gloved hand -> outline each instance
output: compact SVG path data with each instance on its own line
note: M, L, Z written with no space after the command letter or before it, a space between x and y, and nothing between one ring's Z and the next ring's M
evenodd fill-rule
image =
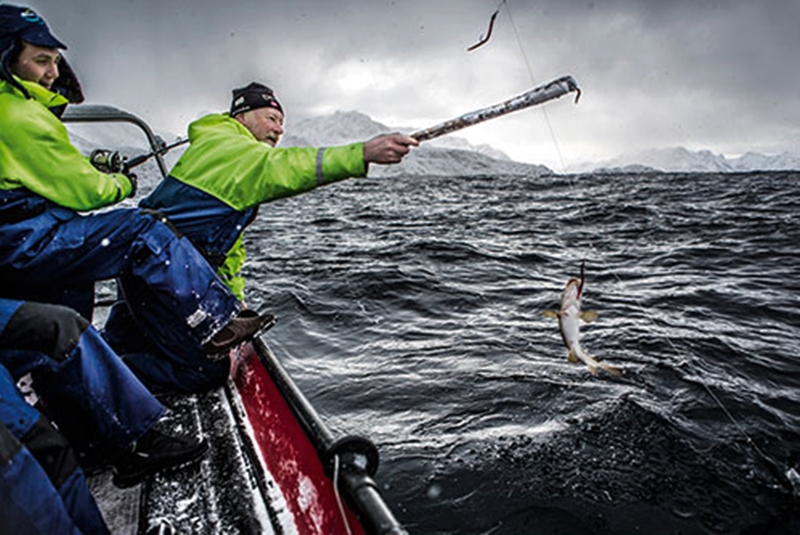
M121 156L118 151L112 151L105 149L94 149L90 156L90 161L93 166L101 172L110 173L118 173L123 172L125 162L125 158Z

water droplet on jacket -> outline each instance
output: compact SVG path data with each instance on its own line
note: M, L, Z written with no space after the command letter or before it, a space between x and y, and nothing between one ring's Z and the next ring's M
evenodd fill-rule
M441 486L437 484L433 484L428 488L427 495L430 499L437 499L441 496L442 490Z

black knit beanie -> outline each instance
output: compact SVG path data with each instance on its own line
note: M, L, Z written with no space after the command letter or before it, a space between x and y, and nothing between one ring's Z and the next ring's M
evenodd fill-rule
M240 113L264 107L271 107L283 113L283 109L277 100L273 91L268 87L262 84L255 82L251 82L248 86L232 90L233 97L229 115L232 117Z

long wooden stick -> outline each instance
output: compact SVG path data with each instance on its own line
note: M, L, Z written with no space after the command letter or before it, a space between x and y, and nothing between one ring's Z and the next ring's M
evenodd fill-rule
M537 87L501 103L471 112L437 125L411 134L411 136L419 141L426 141L465 128L469 126L558 98L570 92L576 92L575 103L579 100L581 92L574 79L570 76L566 76Z

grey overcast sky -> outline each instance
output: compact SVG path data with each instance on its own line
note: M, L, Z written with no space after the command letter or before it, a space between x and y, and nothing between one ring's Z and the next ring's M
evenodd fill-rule
M70 49L65 53L80 75L89 101L118 105L147 119L157 129L182 135L187 123L203 113L227 109L231 88L257 79L273 87L287 112L289 129L293 119L356 109L389 126L423 128L519 94L536 85L570 73L585 92L578 106L568 96L539 109L525 110L457 133L475 143L488 143L521 161L547 164L554 168L650 148L681 146L733 156L749 151L775 153L800 148L800 71L796 58L800 50L800 0L607 0L585 1L557 0L303 0L33 0L17 3L35 8ZM501 7L489 42L471 53L465 50L487 32L490 16Z

